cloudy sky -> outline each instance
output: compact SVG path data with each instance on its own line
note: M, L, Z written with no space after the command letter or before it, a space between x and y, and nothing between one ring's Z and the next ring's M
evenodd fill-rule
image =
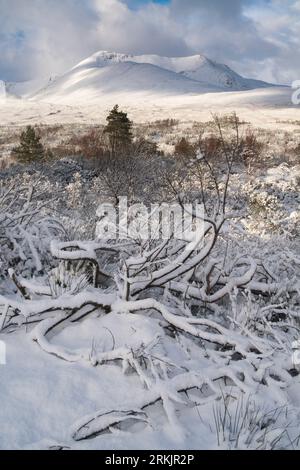
M127 53L151 53L169 56L191 55L201 53L215 60L226 63L240 73L250 77L288 84L300 78L300 0L119 0L0 0L0 79L12 81L26 80L38 76L62 73L84 58L99 50L117 51Z

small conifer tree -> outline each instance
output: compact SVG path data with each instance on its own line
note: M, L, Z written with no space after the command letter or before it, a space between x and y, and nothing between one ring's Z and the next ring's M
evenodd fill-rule
M22 163L30 163L30 162L42 160L45 155L45 150L41 142L40 143L40 138L37 134L33 126L27 126L26 130L21 133L19 146L13 149L12 154Z
M112 155L116 155L118 153L122 153L126 152L132 143L132 123L129 119L126 112L119 111L119 107L117 104L110 112L107 118L107 125L104 131L108 136Z

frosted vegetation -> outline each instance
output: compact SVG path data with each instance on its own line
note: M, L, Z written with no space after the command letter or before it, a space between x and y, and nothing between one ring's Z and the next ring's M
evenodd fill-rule
M296 449L300 447L300 372L294 343L300 340L299 277L299 170L300 134L257 130L234 115L213 118L210 122L185 124L172 119L130 127L118 134L114 127L80 127L71 135L68 126L36 127L34 139L36 151L28 161L16 143L14 129L2 129L2 140L8 139L11 152L0 173L0 339L7 344L7 366L1 366L0 416L2 448L147 448ZM95 239L98 205L106 200L118 206L119 196L127 196L129 203L202 203L204 207L204 231L196 231L192 238L161 240L99 240ZM29 141L23 133L24 147Z

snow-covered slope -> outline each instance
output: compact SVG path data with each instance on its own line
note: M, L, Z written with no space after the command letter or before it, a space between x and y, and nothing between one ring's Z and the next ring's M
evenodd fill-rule
M199 94L207 92L223 91L216 86L194 80L176 73L151 64L141 63L129 62L108 63L106 66L98 66L96 64L82 64L55 80L46 87L35 94L35 98L42 99L48 99L51 101L77 100L82 101L90 101L100 97L104 94L133 93L141 93L151 95L170 95Z
M52 78L46 77L39 77L29 81L19 82L9 82L0 80L0 98L11 98L9 97L18 98L27 98L38 90L42 87L46 86L51 82Z
M137 56L115 53L111 53L104 51L100 51L75 66L73 70L87 68L102 67L123 62L148 63L173 72L180 74L185 77L198 81L208 83L213 86L221 88L225 90L238 91L271 86L261 81L245 78L239 75L226 65L215 62L202 55L198 55L185 57L178 57L172 58L155 55L143 55Z
M0 99L6 98L6 86L4 81L0 80Z
M18 97L26 97L30 95L36 91L37 90L51 82L51 79L48 77L40 77L42 78L37 78L29 81L23 82L10 82L6 84L8 93L9 93Z
M164 95L179 96L190 94L197 95L205 93L249 90L259 88L266 88L269 84L243 78L225 65L218 64L200 55L190 57L170 58L151 55L134 56L116 53L101 51L84 60L63 75L57 78L32 95L35 99L46 100L53 102L90 102L110 95L131 94L147 96L160 96Z

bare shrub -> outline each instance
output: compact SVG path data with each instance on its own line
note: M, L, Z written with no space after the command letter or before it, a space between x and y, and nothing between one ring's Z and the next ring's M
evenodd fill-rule
M246 132L241 136L242 125L238 116L234 114L218 118L218 122L220 127L210 124L211 132L207 135L205 135L205 128L202 128L199 136L198 145L201 152L208 160L220 160L225 152L232 152L230 151L235 148L233 161L236 163L242 163L249 164L250 162L257 161L261 155L264 148L263 142L259 140L256 133L251 128L247 128ZM238 136L238 147L236 146L237 138ZM238 130L238 135L237 137L236 130Z
M214 134L211 134L210 136L204 137L200 135L199 142L199 147L201 152L206 158L210 160L219 158L221 156L222 152L222 145L220 137Z
M250 162L257 161L261 155L264 148L264 144L262 142L258 140L257 136L254 132L254 131L249 128L248 128L245 136L241 141L241 156L244 162L246 163Z
M195 158L196 154L196 147L185 138L182 138L176 143L174 153L175 156L180 158L187 159Z
M84 158L91 159L102 158L108 154L108 143L102 131L98 128L93 128L83 135L74 137L70 140L70 144L73 146L75 154L83 156Z

